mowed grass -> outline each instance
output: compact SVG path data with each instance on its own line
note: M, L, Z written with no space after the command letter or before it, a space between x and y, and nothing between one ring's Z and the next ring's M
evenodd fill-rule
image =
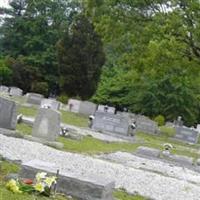
M61 121L64 123L76 126L83 127L87 127L88 125L88 118L79 114L69 112L65 111L60 111L61 113ZM20 106L18 110L18 114L20 114L20 113L26 116L35 117L37 115L38 109L35 107L30 107Z
M68 139L63 137L59 137L58 140L60 142L64 144L64 150L67 151L79 153L93 154L108 153L119 151L132 152L134 152L139 145L139 144L126 143L120 142L109 142L101 141L97 139L87 136L80 140L80 141Z
M118 190L114 192L114 196L116 199L117 200L148 200L148 199L139 195L131 195L127 194L124 190Z
M166 143L171 143L174 147L173 151L171 152L175 154L182 155L192 157L196 159L200 157L200 155L198 152L198 145L191 145L187 144L167 138L166 136L157 136L149 134L141 133L142 132L138 133L137 132L137 137L140 141L144 141L141 143L137 143L111 142L107 142L99 140L89 136L85 137L81 140L74 140L63 137L58 137L58 141L64 144L64 149L62 150L66 151L78 153L90 154L109 153L119 151L130 152L134 152L137 148L139 146L145 146L158 149L163 150L163 145ZM32 131L32 127L29 126L25 124L22 123L17 125L17 130L21 133L25 135L30 135Z

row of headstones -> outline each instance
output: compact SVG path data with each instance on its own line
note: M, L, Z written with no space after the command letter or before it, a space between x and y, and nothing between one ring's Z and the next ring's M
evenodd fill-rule
M2 85L0 87L0 92L6 93L7 94L11 96L22 96L23 94L23 90L19 89L21 88L15 87L9 87Z
M60 132L60 113L57 111L52 109L40 108L37 115L33 126L32 135L34 137L44 139L45 141L54 142L58 136ZM4 98L0 97L0 128L14 130L16 129L17 119L17 107L15 102Z
M118 111L116 115L111 113L99 112L98 111L95 113L95 117L92 123L92 129L97 131L104 132L110 132L118 134L127 135L125 136L133 135L133 131L136 132L141 132L153 134L159 134L160 132L157 123L154 121L145 116L141 115L137 115L132 113L123 112L119 112ZM172 138L179 140L189 143L197 143L199 138L199 132L190 128L182 126L176 126L174 127L175 131L175 136ZM136 125L135 130L131 130L131 125L132 121L134 121Z

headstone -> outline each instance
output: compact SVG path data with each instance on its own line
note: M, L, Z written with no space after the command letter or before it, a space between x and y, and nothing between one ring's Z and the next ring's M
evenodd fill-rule
M71 171L65 171L61 170L58 177L57 182L57 192L72 196L73 198L83 200L113 200L112 194L114 189L115 183L112 181L101 176L96 175L94 176L91 174L89 177L77 175ZM60 167L52 163L46 162L39 160L31 160L31 161L24 163L22 163L22 168L19 174L21 179L22 178L27 178L34 179L35 175L39 172L47 172L49 177L50 176L55 176L57 171Z
M100 112L105 112L113 114L115 113L115 108L114 107L110 107L105 105L98 105L97 111Z
M1 98L0 96L0 127L3 128L14 130L16 129L17 119L17 112L16 103L7 99Z
M130 126L129 122L129 118L124 116L116 115L109 113L100 112L96 112L95 115L95 117L92 124L92 129L95 130L103 132L108 132L120 134L124 135L128 135L129 127Z
M23 92L24 91L19 88L15 87L10 87L9 91L9 95L12 96L22 96Z
M196 130L200 133L200 124L197 124Z
M88 116L94 114L96 110L97 106L97 105L91 102L87 101L84 101L80 103L79 112L81 114Z
M80 100L73 99L69 99L68 103L69 109L70 112L79 113L80 106L81 102Z
M0 88L0 92L7 93L8 93L9 89L7 86L1 85Z
M27 96L27 103L38 105L41 105L41 102L44 97L43 95L35 93L29 93L25 96Z
M193 165L193 158L185 156L177 155L171 155L168 157L170 160L182 165L189 165L189 166Z
M60 130L60 113L54 110L42 108L40 108L37 116L36 117L33 127L32 136L34 137L43 139L47 141L55 141L59 134Z
M161 151L157 149L147 147L141 146L137 148L136 153L136 154L144 156L153 157L159 158L161 153Z
M137 117L136 122L136 130L139 131L147 133L156 134L158 129L158 126L156 122L151 120L146 117L142 116L138 116L140 117Z
M197 143L198 141L199 135L198 131L190 129L190 128L178 126L176 128L175 126L176 133L174 137L175 138L179 140L180 140L190 143Z
M53 99L42 99L41 104L41 108L46 107L47 107L54 110L59 110L60 106L60 102L57 101Z

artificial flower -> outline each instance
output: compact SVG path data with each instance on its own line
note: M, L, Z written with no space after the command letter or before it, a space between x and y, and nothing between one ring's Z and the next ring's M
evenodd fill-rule
M36 181L38 182L42 180L42 179L46 179L45 178L47 174L48 173L42 172L41 173L37 173L36 176Z
M40 192L40 193L44 192L44 185L41 183L37 183L34 187L36 191Z

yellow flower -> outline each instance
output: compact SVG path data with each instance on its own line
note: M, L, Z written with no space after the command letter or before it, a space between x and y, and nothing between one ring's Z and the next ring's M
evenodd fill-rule
M41 173L37 173L36 175L36 179L38 183L40 180L45 178L47 174L48 173L42 172Z
M11 179L6 185L7 188L11 191L15 193L22 193L22 191L20 191L18 185L17 186L17 181L16 181L13 179Z
M53 183L56 183L56 177L54 176L50 177L47 177L44 181L47 185L49 188L50 188Z
M44 191L44 185L41 183L37 183L34 187L36 191L40 192L40 193Z

